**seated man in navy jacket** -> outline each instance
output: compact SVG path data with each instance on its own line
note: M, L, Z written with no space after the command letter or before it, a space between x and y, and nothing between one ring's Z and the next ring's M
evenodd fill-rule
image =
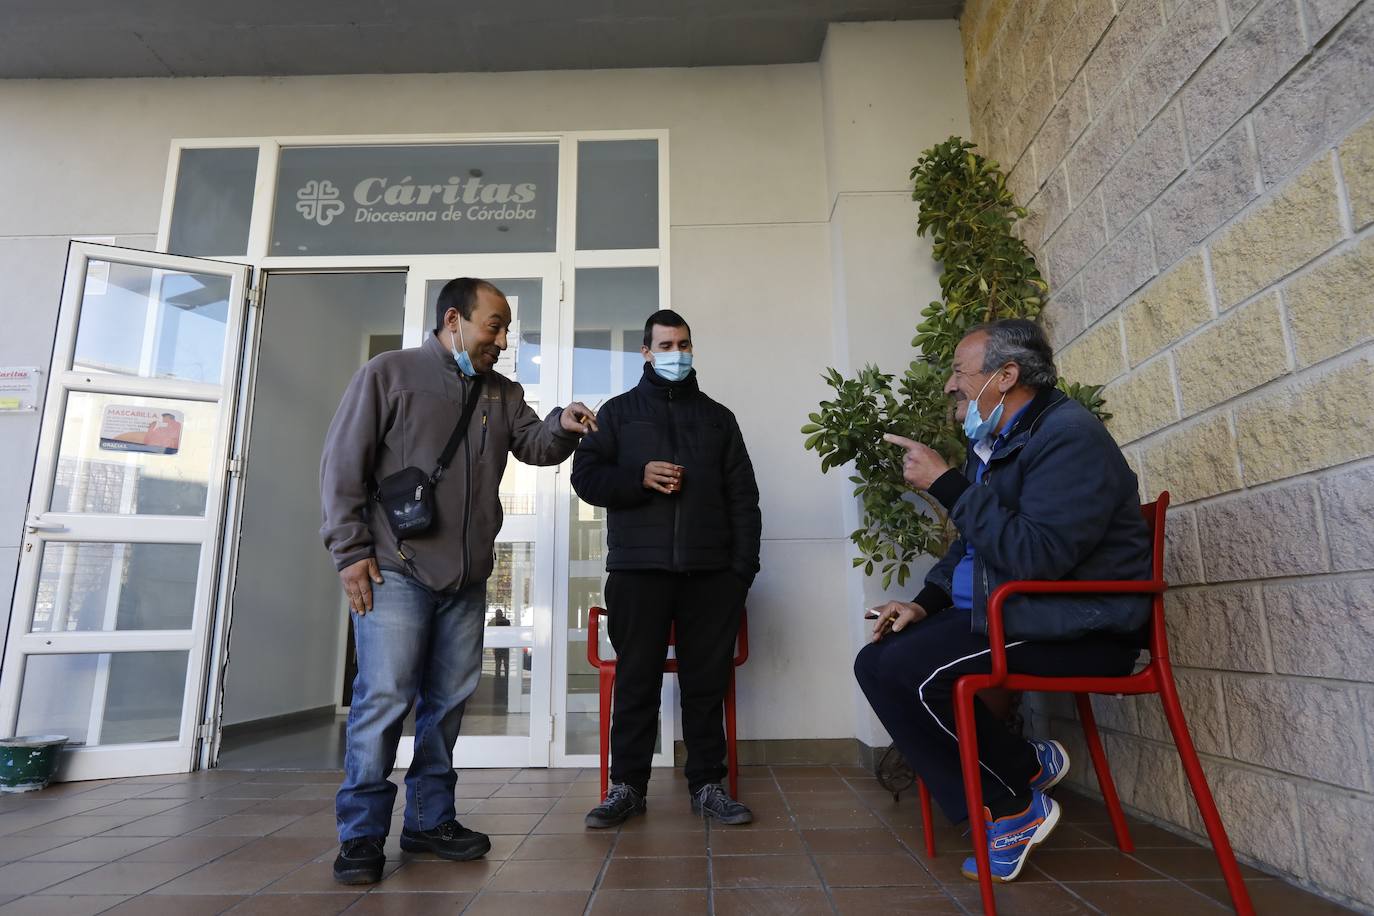
M1149 534L1138 508L1138 483L1117 445L1098 418L1058 390L1051 346L1036 323L1011 318L976 328L959 343L945 392L953 397L969 443L964 472L949 468L935 450L897 435L885 438L906 449L903 477L910 486L926 491L945 507L960 536L927 576L923 590L912 602L891 602L879 608L872 641L855 659L855 675L878 717L953 823L967 818L953 713L953 686L961 675L990 671L986 610L989 595L1002 583L1014 580L1149 579ZM1147 595L1075 595L1015 596L1006 603L1007 662L1012 671L1045 676L1119 676L1131 672L1150 615ZM1009 732L979 701L975 715L993 880L1016 879L1031 849L1046 838L1059 820L1059 805L1044 793L1068 773L1069 759L1059 742L1028 740ZM977 879L973 857L964 862L964 876Z

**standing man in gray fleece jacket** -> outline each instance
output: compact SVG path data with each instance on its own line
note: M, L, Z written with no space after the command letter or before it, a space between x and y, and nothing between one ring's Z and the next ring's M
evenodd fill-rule
M417 708L413 760L408 772L401 848L458 860L478 858L490 850L488 837L462 827L455 818L453 753L466 701L479 682L487 581L494 565L494 541L503 521L498 488L510 453L529 465L554 465L571 456L581 436L597 428L591 411L579 402L551 412L542 422L525 401L522 386L492 371L506 342L512 315L504 295L488 281L462 277L446 284L438 298L435 329L419 348L389 352L372 359L353 377L327 435L321 467L322 537L337 567L353 613L358 665L348 722L344 780L335 800L341 849L334 863L335 880L350 885L380 881L396 786L388 781L405 719L413 702ZM447 471L432 488L437 518L430 530L399 545L376 499L376 482L410 465L430 473L452 434L474 384L481 387L466 433Z

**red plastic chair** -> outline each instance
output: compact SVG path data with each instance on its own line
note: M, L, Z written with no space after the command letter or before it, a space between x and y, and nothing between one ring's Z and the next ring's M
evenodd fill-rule
M608 789L608 776L610 749L611 702L616 674L616 659L601 659L599 652L599 620L606 612L602 607L592 607L590 611L587 650L587 661L599 672L599 734L601 799L605 799ZM737 760L735 670L748 660L748 642L747 609L742 609L736 649L724 703L730 796L739 799L738 758ZM664 658L664 673L676 673L679 667L675 658ZM675 635L670 629L669 646L675 645Z
M1165 490L1155 502L1140 507L1152 534L1152 581L1017 581L1004 584L990 596L987 613L992 672L962 676L956 683L954 701L960 757L984 913L993 916L996 912L984 821L980 815L983 809L973 702L979 690L1004 688L1016 691L1073 692L1085 738L1119 846L1124 853L1135 850L1098 733L1089 697L1093 693L1124 695L1158 694L1237 914L1253 916L1254 910L1188 730L1169 660L1164 615L1164 535L1169 493ZM1145 593L1153 596L1149 640L1151 660L1143 670L1125 677L1041 677L1007 672L1003 604L1014 594L1066 594L1070 593ZM934 858L935 846L929 792L924 784L917 781L927 854Z

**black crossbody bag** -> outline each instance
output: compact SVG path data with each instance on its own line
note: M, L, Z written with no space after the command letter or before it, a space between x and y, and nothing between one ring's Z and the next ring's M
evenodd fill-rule
M482 380L479 376L474 378L460 418L438 460L437 465L432 474L414 466L409 466L389 475L377 484L376 499L381 505L387 521L398 542L398 547L402 560L410 561L400 546L400 542L427 534L435 524L436 514L433 490L447 469L466 434L480 394Z

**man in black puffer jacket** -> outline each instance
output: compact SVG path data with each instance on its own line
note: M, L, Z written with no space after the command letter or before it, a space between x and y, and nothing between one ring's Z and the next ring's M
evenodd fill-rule
M759 568L761 521L755 476L738 424L730 411L701 392L693 369L690 329L678 313L664 309L647 319L643 341L644 373L636 388L609 401L598 414L599 432L585 438L575 454L571 484L584 501L608 509L607 603L609 636L618 656L611 737L611 788L606 799L586 816L588 827L610 828L643 811L656 735L663 667L671 629L675 628L688 782L694 811L727 824L749 823L753 815L721 787L726 746L721 715L745 596Z

